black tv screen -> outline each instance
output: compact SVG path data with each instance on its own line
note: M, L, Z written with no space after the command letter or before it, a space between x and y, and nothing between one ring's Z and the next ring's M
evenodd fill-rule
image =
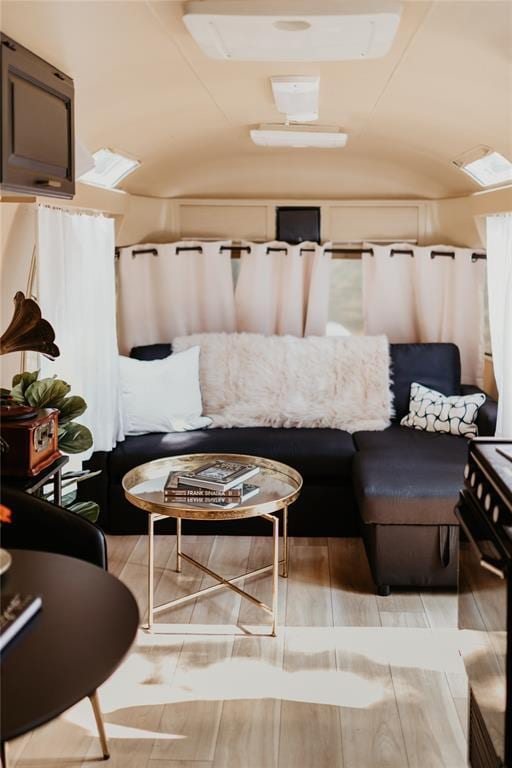
M70 198L74 193L74 139L73 116L74 86L70 77L2 33L0 40L1 90L1 145L0 182L2 191L11 191Z
M301 242L308 241L320 243L320 207L278 207L276 213L276 240L283 241L292 244L300 244Z

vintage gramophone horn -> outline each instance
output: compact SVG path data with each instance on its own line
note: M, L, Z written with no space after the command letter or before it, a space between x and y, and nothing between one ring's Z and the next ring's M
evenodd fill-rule
M43 319L38 305L34 300L25 298L24 292L17 292L14 298L15 309L11 323L0 338L0 355L21 351L33 351L41 353L50 359L54 359L60 355L60 351L54 342L55 336L54 330L49 322Z

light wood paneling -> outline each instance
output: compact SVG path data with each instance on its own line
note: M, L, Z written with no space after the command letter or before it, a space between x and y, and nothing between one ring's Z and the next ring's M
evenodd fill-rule
M334 620L334 624L338 626L380 626L381 622L379 611L362 539L329 539L329 556L331 567L331 594Z
M419 205L370 205L358 204L338 206L334 204L330 208L330 226L329 231L330 239L336 241L387 239L419 239Z
M287 628L285 642L284 669L287 686L283 692L279 754L279 768L295 768L299 765L310 768L342 768L341 728L338 707L330 703L322 703L324 685L331 675L335 677L336 665L334 638L332 633L324 633L312 644L309 633L301 628L294 631ZM298 614L305 617L309 614L314 622L318 621L322 607L321 602L318 610L313 609L310 590L304 589L305 612ZM289 599L301 603L301 591L297 588L289 591ZM293 551L301 553L302 546ZM292 561L296 567L298 561ZM296 679L303 685L297 685ZM314 548L319 551L325 548Z
M230 204L188 204L184 203L179 205L179 224L181 237L201 237L241 239L266 239L267 233L267 206L255 204L242 206Z
M275 684L275 670L283 667L283 640L282 636L270 643L267 637L252 638L248 637L237 638L234 646L231 669L225 671L231 682L237 680L240 684L234 697L224 700L214 759L213 768L263 768L277 768L279 751L281 710L280 692Z
M184 642L173 683L174 695L171 702L164 707L160 727L181 735L173 741L159 740L155 742L152 757L199 761L213 761L222 711L223 693L222 683L229 666L228 662L232 654L234 638L227 636L213 636L201 638L187 638ZM217 593L197 600L191 618L191 624L223 624L230 626L236 623L240 607L240 597L227 590L222 590ZM208 563L209 568L229 578L241 574L246 568L252 539L246 537L237 540L237 546L233 547L232 540L226 537L215 537ZM215 582L206 575L200 586L205 587ZM185 537L183 549L189 552L189 545Z
M333 626L332 604L330 590L329 553L327 546L319 546L313 547L293 544L291 548L291 558L288 581L288 593L286 617L286 626Z
M375 661L351 649L346 651L341 642L337 650L337 664L339 670L354 676L354 687L364 681L371 681L371 685L378 693L378 698L366 707L354 697L356 706L340 708L344 768L363 768L363 766L379 766L379 768L400 768L407 765L407 759L404 740L389 666Z
M457 601L454 600L455 590L444 592L438 590L434 592L421 591L421 598L429 623L432 628L446 628L455 629L457 626Z
M268 637L268 616L226 589L158 616L152 635L141 629L129 657L99 691L114 768L338 768L461 768L465 767L466 679L458 649L458 632L452 626L457 597L453 593L396 591L389 598L375 597L362 544L359 540L296 539L290 542L290 579L280 579L280 625L278 638ZM87 768L101 753L89 701L83 701L63 716L12 744L10 765L19 768ZM183 550L229 577L269 562L271 538L185 536ZM182 574L175 573L175 538L155 536L156 602L163 602L210 583L209 579L184 561ZM144 615L146 596L146 537L109 537L109 558L112 570L132 589ZM270 592L270 574L244 582L244 588L267 602Z

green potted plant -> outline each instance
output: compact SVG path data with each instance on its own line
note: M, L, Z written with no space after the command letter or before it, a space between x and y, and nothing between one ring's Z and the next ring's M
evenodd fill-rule
M70 395L71 388L69 384L55 377L39 379L39 371L21 373L14 376L11 389L8 393L4 390L2 394L18 404L29 406L34 409L51 408L58 410L58 447L63 453L74 454L88 450L93 444L93 437L88 427L75 421L88 407L82 396ZM97 520L99 513L99 507L95 502L89 501L76 502L76 491L71 491L63 496L63 506L93 522ZM63 489L99 474L86 471L80 472L70 471L62 476L62 485ZM44 497L51 500L53 492L44 495Z
M58 424L58 442L60 451L70 454L88 450L93 444L92 434L87 427L73 421L86 410L87 406L84 399L78 396L69 396L70 386L65 382L56 378L39 379L39 371L31 373L23 372L13 378L11 390L0 389L0 405L7 405L13 402L33 408L55 408L59 411ZM0 355L16 352L36 351L52 360L60 356L60 350L55 343L55 333L50 323L42 317L39 305L31 298L26 298L23 292L18 291L14 298L14 312L9 326L0 337ZM94 522L98 519L99 507L95 502L76 502L76 492L71 491L63 497L63 506ZM96 476L99 472L80 471L65 473L62 478L62 488L68 487L86 479ZM8 445L0 435L0 451L8 450ZM48 499L52 498L51 494L42 494Z

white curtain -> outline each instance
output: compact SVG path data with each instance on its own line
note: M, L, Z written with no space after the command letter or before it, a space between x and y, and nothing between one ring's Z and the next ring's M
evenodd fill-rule
M188 241L170 244L146 245L121 249L118 264L118 319L120 352L127 355L133 346L172 341L174 337L200 332L236 331L234 293L230 251L221 249L230 242L206 242L196 243ZM153 250L157 253L136 253L132 252Z
M400 243L383 246L364 243L362 259L363 267L363 296L364 330L367 335L386 334L392 343L404 343L419 340L415 308L414 283L414 259L407 253L391 255L391 251L402 250L412 251L410 245ZM364 251L373 249L373 255Z
M422 247L404 243L388 245L365 244L365 248L373 248L373 255L363 253L363 298L366 334L386 333L392 343L429 342L453 342L460 350L463 382L483 385L483 354L485 261L472 259L473 250L448 246L434 246ZM449 254L432 257L432 251Z
M512 214L487 217L487 268L489 303L489 315L494 372L499 395L498 413L496 435L512 439Z
M242 251L240 270L236 288L236 306L237 330L272 335L290 334L296 336L325 335L328 316L330 253L326 253L326 246L306 242L296 245L274 241L260 244L246 242L242 243L248 250Z
M38 299L43 315L52 325L56 334L56 342L62 354L53 362L41 357L41 377L56 375L71 384L71 393L83 396L89 407L79 420L92 430L95 451L110 451L123 436L121 424L119 390L119 373L116 328L114 260L114 220L106 217L81 214L40 206L37 212L37 253Z

